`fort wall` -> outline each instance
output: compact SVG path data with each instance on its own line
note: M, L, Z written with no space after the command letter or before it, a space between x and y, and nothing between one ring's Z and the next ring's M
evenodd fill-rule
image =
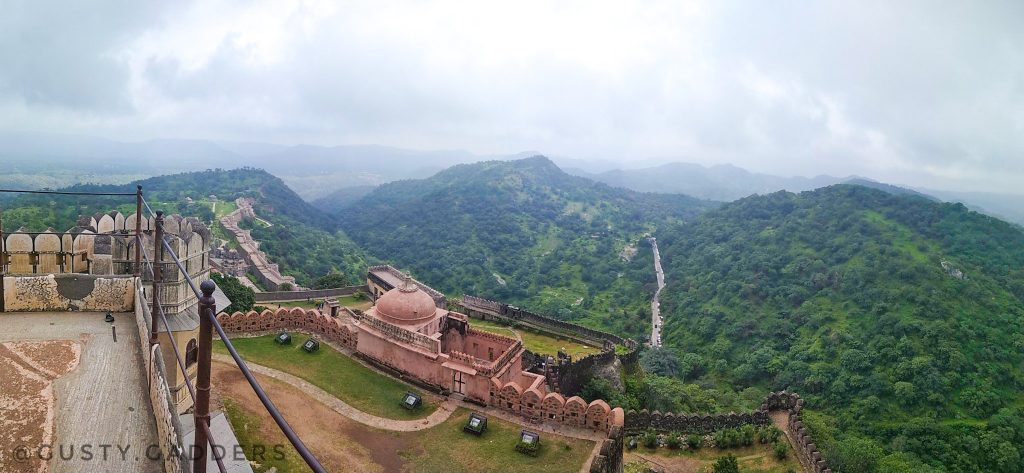
M133 293L134 279L126 277L106 277L84 274L49 274L36 276L8 276L3 278L4 304L3 311L98 311L129 312L134 311L135 303Z
M332 297L339 297L352 295L358 292L368 293L368 289L366 285L357 285L355 286L347 286L338 288L315 290L287 291L263 292L255 293L255 302L258 303L292 301L315 299L322 299Z
M221 218L220 222L226 230L234 235L239 246L238 251L244 259L248 262L253 273L263 284L273 290L278 290L282 284L289 284L296 288L295 277L282 275L277 264L272 263L267 255L259 248L260 243L253 238L250 231L241 229L239 223L245 217L256 218L252 206L254 199L242 197L235 200L238 207L235 211Z

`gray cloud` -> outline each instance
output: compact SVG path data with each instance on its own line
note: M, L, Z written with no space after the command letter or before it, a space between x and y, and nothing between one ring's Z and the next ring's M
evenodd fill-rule
M647 2L628 5L621 2L498 3L408 2L200 2L156 9L114 0L82 6L53 2L21 2L0 18L0 127L75 132L128 140L173 137L320 143L374 143L413 148L463 148L484 154L534 149L557 155L633 162L676 159L707 163L729 162L759 171L792 174L859 174L897 182L936 187L1016 191L1024 176L1024 30L1018 27L1024 8L1021 2Z

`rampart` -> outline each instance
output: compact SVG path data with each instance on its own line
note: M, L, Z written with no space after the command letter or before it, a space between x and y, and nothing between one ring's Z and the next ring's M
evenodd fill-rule
M236 199L238 209L220 219L220 223L224 226L226 230L234 235L239 246L238 251L249 264L255 276L265 285L274 290L278 289L282 284L289 284L297 288L294 277L282 275L277 264L272 263L267 255L259 248L260 243L253 238L250 231L241 229L239 222L246 217L256 217L252 208L253 199L244 197Z
M337 288L317 290L286 291L266 292L260 292L255 294L255 302L258 303L320 299L353 295L358 292L367 293L367 285L357 285Z
M635 348L635 341L580 325L533 313L524 309L470 295L464 295L459 304L468 314L481 318L496 317L535 327L544 331L548 331L576 339L595 346L602 346L607 342L625 346L629 348Z
M619 426L615 426L609 429L608 437L602 441L602 444L599 452L592 460L590 468L590 473L623 473L623 457L624 437L623 428Z
M533 313L516 307L466 294L457 304L468 315L484 319L499 319L506 322L518 324L546 333L575 340L590 345L603 347L601 353L587 356L576 360L557 358L552 354L536 354L536 356L547 359L545 375L550 389L568 396L577 394L594 375L595 370L606 364L611 363L617 358L625 365L635 364L639 355L638 346L635 341L597 330ZM616 353L615 345L621 345L630 349L625 353ZM533 368L536 364L530 364L523 369Z
M227 333L243 333L249 335L274 334L284 330L301 331L317 335L330 342L344 348L355 349L357 342L357 334L339 319L321 313L315 309L293 308L281 308L274 311L268 309L261 312L251 311L246 313L236 312L231 314L223 313L218 314L217 319Z
M801 414L804 402L797 393L783 391L770 393L756 411L741 413L711 414L661 413L657 411L650 412L646 410L636 411L631 410L625 413L624 429L627 434L634 434L649 431L706 434L719 430L739 427L745 425L766 425L772 422L770 412L783 410L788 412L787 435L801 464L811 473L832 473L801 419Z

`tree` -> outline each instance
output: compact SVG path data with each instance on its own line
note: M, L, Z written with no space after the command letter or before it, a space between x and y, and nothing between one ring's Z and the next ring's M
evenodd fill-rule
M332 272L318 278L313 285L313 289L329 289L342 287L350 285L348 278L343 274L339 272Z
M734 455L729 454L723 457L719 457L713 466L713 473L739 473L739 469L737 459Z
M230 306L220 309L221 312L229 313L240 312L245 312L253 310L255 302L254 290L242 284L233 276L225 276L219 273L212 273L211 278L228 298L231 302Z
M671 350L659 347L654 347L643 352L640 358L641 367L648 373L663 376L674 377L678 376L680 372L679 360Z

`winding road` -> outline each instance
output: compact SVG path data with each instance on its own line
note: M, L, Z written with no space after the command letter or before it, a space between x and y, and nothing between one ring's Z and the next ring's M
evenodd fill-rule
M660 304L659 300L660 294L665 285L665 279L656 238L652 236L648 238L652 247L654 258L654 263L657 279L658 288L652 300L652 330L650 344L654 347L661 347L662 343L661 336L662 318L660 314Z

